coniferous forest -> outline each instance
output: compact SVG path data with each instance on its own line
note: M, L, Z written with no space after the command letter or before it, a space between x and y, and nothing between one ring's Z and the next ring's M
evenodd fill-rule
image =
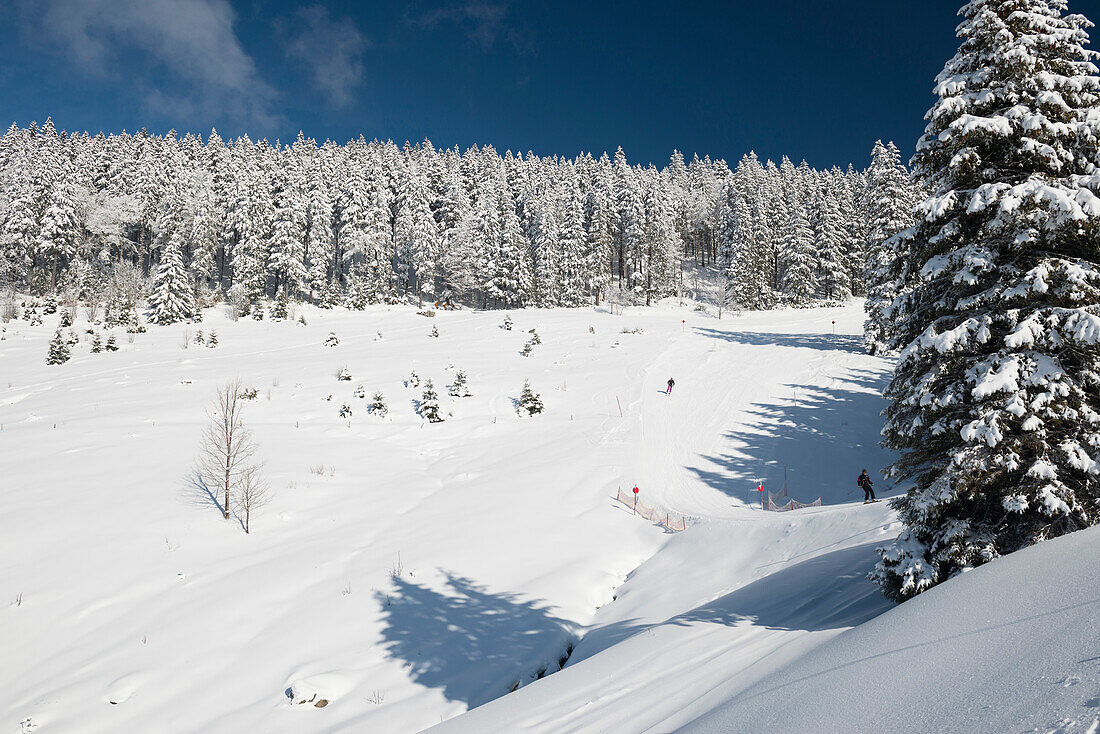
M721 308L763 309L781 305L804 306L866 294L875 267L890 267L882 242L905 225L916 193L893 145L876 144L868 170L818 170L783 159L778 165L747 154L732 170L726 161L694 158L688 164L677 151L664 168L631 166L623 152L569 159L497 153L492 147L438 150L428 141L415 145L363 140L319 144L301 134L292 145L183 135L65 133L47 120L42 126L11 127L0 141L0 263L8 286L73 302L102 303L108 322L121 323L146 308L150 320L165 324L188 318L198 308L226 299L242 314L271 302L296 300L359 309L369 304L429 301L483 308L595 305L607 300L646 304L673 294L696 294L702 273Z

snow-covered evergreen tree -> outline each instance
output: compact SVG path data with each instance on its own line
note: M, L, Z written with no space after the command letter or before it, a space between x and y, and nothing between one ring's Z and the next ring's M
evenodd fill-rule
M438 395L435 391L431 379L425 381L421 399L418 405L418 411L420 416L433 423L442 422L444 419L440 411Z
M531 389L529 381L525 381L524 385L517 403L517 410L521 415L532 416L542 412L544 409L540 396Z
M453 397L468 397L472 396L467 383L467 377L464 371L458 370L455 374L454 382L450 386L448 392Z
M880 354L888 351L887 345L891 340L892 320L884 315L884 311L893 301L898 291L898 280L907 264L907 257L896 248L904 241L890 241L893 236L906 229L912 224L912 211L916 204L916 187L900 160L900 154L892 142L886 145L877 140L872 153L872 161L868 172L863 207L868 216L866 254L866 266L863 276L867 291L865 307L864 343L869 354Z
M18 154L8 157L7 187L5 193L7 206L0 209L0 255L9 282L16 283L26 279L27 268L32 261L39 228L34 192L32 166L28 151L23 150L25 144L20 141ZM3 138L20 139L22 132L13 126Z
M784 268L781 285L783 292L794 306L805 307L811 305L818 286L817 280L813 231L804 213L801 205L796 205L791 211L783 241Z
M605 153L598 161L590 164L591 181L585 200L584 220L586 252L585 267L589 274L587 282L589 292L594 296L598 306L602 294L606 291L611 282L612 276L614 213L610 162Z
M937 78L937 100L913 161L915 173L929 184L931 194L919 207L915 225L900 235L916 276L895 301L890 313L896 324L895 344L903 348L889 389L885 444L904 453L891 472L916 484L894 504L906 526L896 542L883 548L874 576L889 597L901 601L967 569L1023 547L1100 521L1100 280L1095 243L1100 227L1100 177L1095 109L1100 101L1100 81L1087 46L1086 19L1065 14L1065 0L974 0L963 7L959 51Z
M424 294L430 294L434 291L441 257L439 231L430 204L430 192L428 184L419 169L414 169L407 174L398 209L398 214L395 224L395 235L399 260L398 275L405 291L415 293L421 306Z
M305 254L306 204L299 192L289 181L283 181L281 193L274 217L270 250L270 259L269 267L281 285L280 292L284 297L295 297L306 288L308 278L305 262Z
M530 303L533 293L532 257L529 242L523 232L507 183L503 182L498 191L496 217L498 223L496 247L493 251L491 276L486 284L486 294L505 308L524 306Z
M753 209L754 199L758 196L762 177L762 169L754 156L745 155L723 193L717 232L718 242L718 263L722 273L722 290L723 308L735 304L742 308L757 310L767 308L772 301L769 279L769 259L766 249L767 239L763 232L764 223Z
M164 253L154 282L149 304L152 318L157 324L166 325L190 318L194 310L193 292L190 277L184 264L176 231Z
M271 305L270 314L271 320L280 321L285 320L288 316L289 303L285 294L281 292Z
M50 285L51 290L55 288L63 265L75 255L80 225L80 214L78 210L78 193L74 184L66 178L58 181L53 190L48 207L42 216L38 239L37 252L49 263ZM63 177L68 172L62 172Z
M62 364L68 361L70 357L70 346L67 338L62 332L61 328L58 328L50 342L46 362L47 365L51 365Z
M372 401L368 407L368 412L380 418L385 418L388 412L388 407L386 403L382 392L378 391L373 394Z
M841 219L838 200L833 193L823 188L818 195L815 208L814 230L815 234L814 249L817 270L816 275L819 291L825 299L834 300L846 299L851 295L849 274L845 254L845 243L846 235Z
M644 247L644 257L642 261L644 272L644 289L646 305L651 305L654 300L676 292L676 279L679 272L682 244L676 228L672 209L667 205L668 196L655 169L651 166L648 170L648 179L642 201L645 214L643 227Z
M564 203L558 234L557 246L559 254L559 287L557 301L559 305L569 307L581 306L589 301L586 293L590 276L587 266L584 220L584 202L576 174L568 176L565 182Z

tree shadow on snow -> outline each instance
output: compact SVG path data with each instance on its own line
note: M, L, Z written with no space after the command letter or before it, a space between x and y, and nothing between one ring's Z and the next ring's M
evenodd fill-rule
M225 517L224 506L218 493L209 486L198 471L194 471L183 478L180 494L182 500L188 505L202 509L216 509L221 516ZM230 509L229 517L236 521L243 531L245 528L244 516L239 505L236 501Z
M864 353L862 336L843 334L800 334L757 332L731 332L705 327L695 327L695 331L702 335L733 343L757 346L778 346L853 353Z
M470 579L443 571L447 589L442 592L419 585L399 576L393 579L393 591L374 593L384 613L383 645L390 658L403 661L412 678L424 686L440 690L448 700L462 701L472 708L504 695L517 685L557 670L572 648L575 636L569 623L550 614L547 607L539 601L523 600L514 593L491 593Z
M688 467L706 484L746 503L757 504L760 498L755 489L757 482L762 481L766 491L778 494L785 486L789 497L806 503L821 497L826 504L848 502L863 498L856 490L855 479L865 467L876 481L876 492L887 489L879 479L881 470L892 461L892 453L879 446L882 419L880 415L887 403L881 396L891 372L883 370L847 369L834 387L789 384L782 386L785 394L765 403L756 403L747 410L747 422L725 433L732 448L723 454L700 456L709 465Z
M187 504L193 507L209 509L216 509L220 515L224 515L224 507L218 496L204 480L198 471L193 471L183 478L180 491L180 497Z
M596 654L642 631L664 625L688 626L698 624L716 624L728 626L752 626L784 631L818 631L854 627L894 607L866 576L879 558L873 550L883 542L876 541L822 554L785 568L656 625L646 625L630 620L596 629L586 634L570 662L577 662Z

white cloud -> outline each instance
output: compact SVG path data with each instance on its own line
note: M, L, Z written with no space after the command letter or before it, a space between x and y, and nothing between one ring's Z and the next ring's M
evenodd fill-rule
M261 79L252 58L245 52L234 30L235 15L227 0L45 0L35 4L39 33L57 44L78 63L85 73L113 76L120 75L133 81L146 96L146 106L156 112L168 107L266 124L273 122L269 106L276 92ZM166 90L156 80L166 76L176 83ZM148 66L133 64L135 50Z
M430 11L424 12L413 18L413 22L425 28L433 28L441 23L448 22L457 24L462 27L469 39L485 50L492 48L498 37L505 29L505 22L509 7L507 2L493 2L485 0L467 0L469 1L450 4Z
M291 40L287 48L288 56L308 66L315 83L322 93L337 107L343 107L353 100L353 90L363 82L364 74L363 53L371 44L350 19L334 20L327 9L318 5L299 9L294 20L290 21Z

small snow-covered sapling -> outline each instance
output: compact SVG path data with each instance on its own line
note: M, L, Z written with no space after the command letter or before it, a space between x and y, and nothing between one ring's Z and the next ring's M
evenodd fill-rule
M340 409L339 414L340 418L348 418L352 417L352 410L350 406L346 404L343 404Z
M46 365L51 365L62 364L68 361L70 357L70 346L68 341L62 333L60 326L56 331L49 345L46 361Z
M411 371L409 378L406 381L406 387L420 387L420 379L418 375L415 370Z
M331 331L324 341L324 346L329 347L334 347L339 344L339 340L335 333Z
M456 372L454 381L449 388L449 394L453 397L467 397L472 396L467 384L467 378L465 372L460 370Z
M342 367L339 371L336 378L340 381L351 381L352 375L346 367Z
M423 418L433 423L442 422L444 419L441 414L438 400L438 396L430 379L425 382L425 385L421 400L419 404L418 411Z
M527 380L525 383L518 402L518 412L531 416L540 413L545 409L539 395L532 390Z
M364 399L366 396L366 392L365 387L361 384L356 386L353 392L353 397L360 399Z
M381 418L385 418L388 412L388 408L385 402L384 397L382 392L379 391L374 393L371 404L368 406L368 410L371 414Z
M510 315L506 315L502 323L501 327L505 330L512 330L513 326L513 322Z
M216 331L211 331L207 339L206 346L209 348L216 348L218 345L218 339Z
M433 325L432 329L429 335L432 337L438 338L439 337L439 333L438 329L436 325Z

